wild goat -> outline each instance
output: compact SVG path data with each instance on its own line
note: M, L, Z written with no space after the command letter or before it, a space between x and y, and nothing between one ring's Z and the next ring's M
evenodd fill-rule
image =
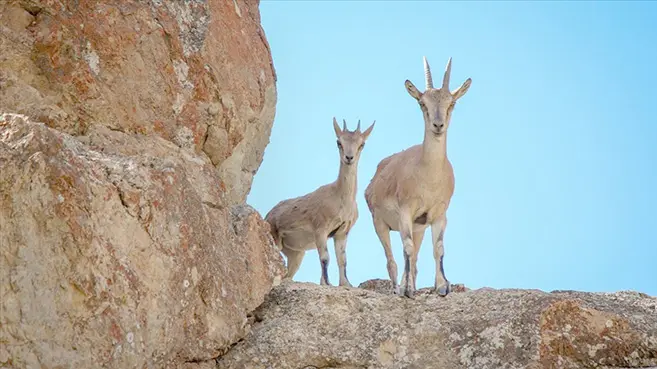
M409 94L418 101L425 122L424 139L422 145L416 145L381 160L373 177L365 192L365 198L373 218L374 227L386 255L388 272L396 292L412 299L414 295L417 272L417 256L427 227L431 226L434 255L436 265L434 289L443 297L450 292L450 285L444 274L443 265L444 248L443 238L447 222L446 214L454 189L454 178L452 166L446 155L446 139L452 113L456 103L469 89L472 80L468 78L456 91L450 92L449 87L451 68L451 57L448 61L441 88L434 89L429 65L425 56L424 61L426 92L420 92L409 80L405 80L405 86ZM397 266L393 257L389 231L396 231L400 233L403 245L404 257L404 269L401 291L397 281Z
M356 199L357 181L357 168L360 155L367 139L374 127L374 123L364 132L360 132L360 120L355 131L348 131L344 119L342 131L334 117L333 122L340 158L340 168L337 180L303 196L281 201L266 215L265 220L270 224L273 237L287 259L287 269L286 279L292 279L299 267L306 251L314 248L318 250L321 267L320 285L329 285L328 270L329 257L327 247L327 238L333 238L340 277L338 285L351 287L346 274L346 246L347 236L357 220L358 214Z

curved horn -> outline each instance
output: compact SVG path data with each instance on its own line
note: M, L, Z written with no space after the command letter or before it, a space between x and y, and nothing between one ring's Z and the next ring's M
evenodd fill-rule
M343 120L343 131L345 132L349 131L347 129L346 123L346 121L344 118Z
M360 129L361 131L360 124L360 120L359 118L356 130L356 132L360 133L361 132Z
M433 84L432 79L430 68L427 60L426 57L423 57L425 74L426 88L427 90L433 88Z
M450 57L448 61L444 75L442 86L442 89L449 91L449 85L451 72L451 68L452 58Z

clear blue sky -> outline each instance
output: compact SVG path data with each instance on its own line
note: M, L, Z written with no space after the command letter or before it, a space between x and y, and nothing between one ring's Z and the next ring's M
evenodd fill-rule
M440 76L449 57L453 57L452 89L471 76L471 90L457 103L449 130L448 155L455 170L456 188L448 213L449 222L445 237L445 272L451 283L464 283L470 287L561 289L608 291L631 289L657 296L657 25L657 2L597 2L279 1L263 0L260 6L263 25L271 47L278 78L278 106L271 138L248 200L263 216L280 200L305 194L337 178L339 160L331 118L346 119L352 130L358 118L366 125L377 122L359 162L357 198L360 216L347 241L348 275L354 286L370 278L388 278L384 253L375 233L363 193L381 159L422 141L423 121L419 107L403 86L407 77L424 90L422 57L426 54L435 74ZM434 263L429 228L419 255L418 288L433 285ZM320 269L317 251L308 251L295 280L319 283ZM403 261L399 233L390 233L401 276ZM329 242L331 283L339 282L333 244Z

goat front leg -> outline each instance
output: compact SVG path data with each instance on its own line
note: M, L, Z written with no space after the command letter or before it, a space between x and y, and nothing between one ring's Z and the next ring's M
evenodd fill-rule
M347 275L346 269L347 265L346 256L346 250L347 234L335 234L334 239L336 258L339 270L339 285L342 286L353 287L348 280Z
M415 247L415 251L416 255L419 255L420 248L424 237L425 235L426 228L422 228L422 230L415 230L413 233L413 240ZM414 275L414 281L418 280L417 279L417 272L418 274L417 268L415 268Z
M443 240L447 222L446 217L442 217L432 225L432 235L434 251L434 257L436 265L435 278L435 283L434 288L437 293L442 296L446 296L450 291L450 282L446 279L443 266L444 252L444 244Z
M402 278L401 290L401 294L409 298L414 298L415 288L415 281L417 257L417 251L414 244L412 234L412 220L409 214L403 212L400 216L400 234L402 239L404 256L404 266L405 266Z
M390 228L383 220L379 218L374 215L373 219L375 231L384 249L384 251L387 261L387 268L389 276L393 286L394 293L400 296L400 289L398 283L398 276L397 265L394 259L391 246L390 233Z
M321 268L321 274L320 285L326 285L331 286L330 281L329 283L328 273L329 255L327 247L327 237L323 235L317 235L315 241L318 252L320 260Z

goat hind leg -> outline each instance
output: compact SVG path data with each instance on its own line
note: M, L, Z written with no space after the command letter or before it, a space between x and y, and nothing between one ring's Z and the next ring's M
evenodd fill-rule
M397 280L398 277L397 266L392 252L390 236L390 229L388 225L383 221L375 216L373 216L374 227L378 237L384 249L384 251L387 261L387 268L389 276L393 286L394 293L398 295L400 294L400 289Z
M285 278L291 280L298 270L304 257L305 251L300 251L294 250L287 248L283 244L282 250L283 254L287 257L287 272Z

